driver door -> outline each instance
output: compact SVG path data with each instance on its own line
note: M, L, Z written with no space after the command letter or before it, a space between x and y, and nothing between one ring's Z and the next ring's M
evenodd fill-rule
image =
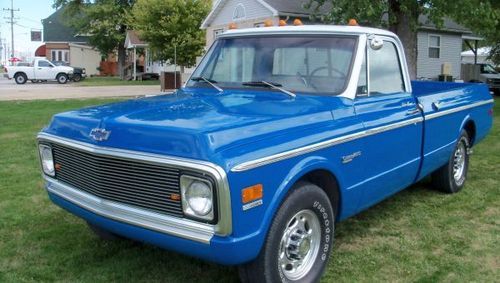
M39 60L37 64L37 66L35 66L35 79L42 80L56 79L55 78L56 74L54 74L54 67L51 63L46 60Z
M363 196L360 209L368 207L397 192L412 184L416 179L421 160L423 124L423 119L415 98L410 91L409 79L405 78L404 58L398 53L397 42L389 38L384 38L384 43L380 49L374 50L368 45L364 64L358 85L358 94L355 100L355 109L357 117L362 121L367 136L364 138L365 150L364 154L368 162L360 173L364 175L363 190Z

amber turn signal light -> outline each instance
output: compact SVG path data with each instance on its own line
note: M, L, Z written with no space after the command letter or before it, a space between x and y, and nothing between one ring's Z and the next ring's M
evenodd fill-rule
M262 184L258 184L243 189L242 192L242 203L248 203L255 200L262 199L263 195L263 188Z
M173 193L170 195L170 199L174 201L180 201L181 197L180 194Z

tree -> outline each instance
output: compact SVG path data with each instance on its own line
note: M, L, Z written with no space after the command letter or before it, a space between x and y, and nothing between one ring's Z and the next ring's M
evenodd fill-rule
M320 16L323 21L337 23L346 23L348 19L354 18L361 22L369 25L387 28L399 36L404 46L411 78L416 79L417 45L417 30L419 26L419 18L422 14L428 16L429 20L438 27L442 27L444 17L450 17L462 24L467 23L467 19L474 18L488 19L484 26L491 26L492 22L491 9L491 5L490 1L472 0L460 1L438 0L362 0L355 1L347 0L310 0L309 6L316 6L316 12L323 5L327 3L331 3L332 9L327 15Z
M210 9L210 1L198 0L138 0L131 12L128 18L129 22L138 33L141 39L148 42L153 58L157 60L173 62L175 57L178 64L181 65L181 71L183 71L183 67L189 67L196 64L196 57L202 54L205 43L205 31L200 29L201 23L208 13Z
M59 8L66 8L64 15L69 26L75 28L78 33L89 35L89 44L97 49L104 56L116 51L118 52L118 67L120 76L123 80L123 68L125 61L125 49L124 44L127 27L126 16L127 12L131 10L136 0L55 0L54 7Z

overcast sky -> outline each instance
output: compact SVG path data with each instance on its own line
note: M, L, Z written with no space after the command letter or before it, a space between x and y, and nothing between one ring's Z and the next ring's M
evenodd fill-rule
M20 11L14 11L15 20L14 31L15 55L18 56L33 56L36 48L43 44L41 42L30 42L30 32L32 29L41 30L42 28L41 20L47 17L55 11L52 7L53 0L13 0L14 9L19 9ZM11 40L10 24L6 23L10 19L4 19L5 17L10 18L10 11L4 11L3 9L11 9L11 0L0 0L0 37L2 44L6 44L10 50ZM1 56L3 62L4 60L4 51Z

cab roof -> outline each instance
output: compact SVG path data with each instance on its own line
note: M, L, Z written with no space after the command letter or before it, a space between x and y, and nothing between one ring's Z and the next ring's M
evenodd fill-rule
M219 36L224 37L243 36L250 35L273 34L326 34L330 33L335 34L349 34L353 35L370 34L393 37L397 37L395 34L387 30L375 28L356 26L325 25L301 25L299 26L284 26L262 27L254 28L236 29L232 29L225 32Z

